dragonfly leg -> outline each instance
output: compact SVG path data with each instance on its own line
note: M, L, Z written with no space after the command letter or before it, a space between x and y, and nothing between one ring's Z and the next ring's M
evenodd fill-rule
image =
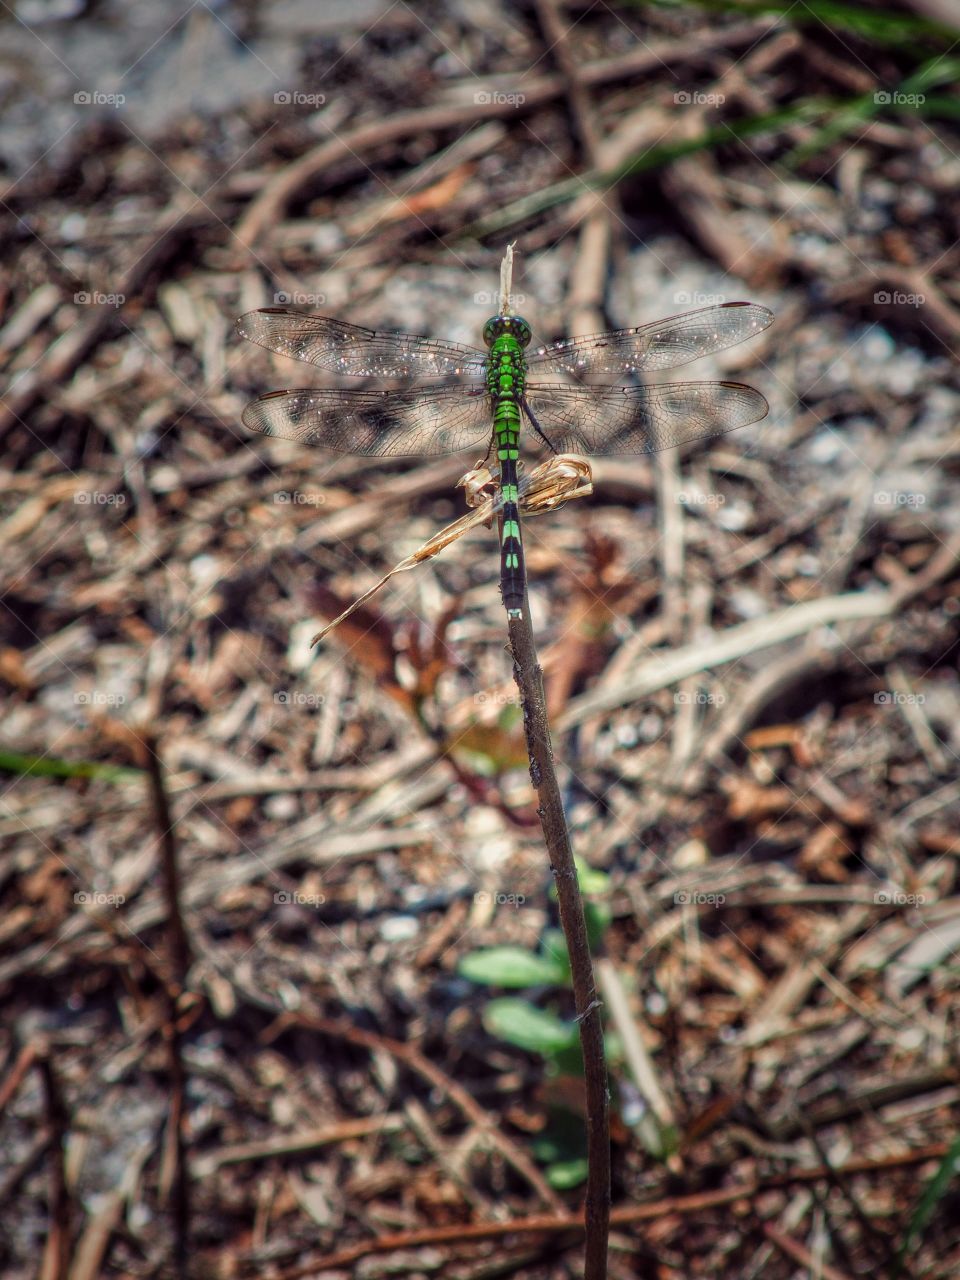
M557 451L541 427L525 398L521 402L523 410L537 434L552 453L556 454Z

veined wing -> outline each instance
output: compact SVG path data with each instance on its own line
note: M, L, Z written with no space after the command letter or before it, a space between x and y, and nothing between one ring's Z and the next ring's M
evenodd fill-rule
M465 345L395 332L371 330L326 317L299 313L280 308L267 308L246 313L236 323L240 335L276 353L298 359L343 375L376 376L405 379L460 376L472 381L484 378L487 360L485 352Z
M453 453L487 439L493 429L489 398L484 389L454 387L381 390L296 389L270 392L247 405L241 418L246 427L264 434L342 453L372 456L434 455Z
M764 397L753 388L740 383L723 381L667 384L622 388L527 385L525 399L547 439L556 451L592 454L636 454L653 452L701 438L720 435L763 418L770 408Z
M753 303L735 302L703 308L635 328L612 331L604 334L569 339L536 349L526 357L530 370L558 372L580 377L613 374L619 375L672 368L735 345L766 328L775 317L767 308Z

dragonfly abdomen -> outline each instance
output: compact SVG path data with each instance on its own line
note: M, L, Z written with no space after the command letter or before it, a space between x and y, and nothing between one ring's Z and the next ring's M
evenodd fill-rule
M497 450L500 467L500 482L503 504L501 531L501 591L504 605L509 616L519 616L523 605L525 582L524 562L519 520L517 463L518 457L518 436L515 431L511 436L505 429L502 435L498 429L498 445Z

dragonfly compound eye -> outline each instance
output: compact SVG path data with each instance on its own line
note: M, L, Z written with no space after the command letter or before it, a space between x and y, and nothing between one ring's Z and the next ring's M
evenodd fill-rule
M514 338L522 347L526 347L531 341L531 328L522 317L498 315L487 321L484 327L483 333L484 343L491 348L496 339L504 335L508 335Z

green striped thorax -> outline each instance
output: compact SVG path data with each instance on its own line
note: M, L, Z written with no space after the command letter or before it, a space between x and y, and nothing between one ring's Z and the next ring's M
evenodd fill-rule
M496 398L518 398L523 395L526 366L523 351L531 342L531 329L527 322L520 316L497 315L489 319L483 328L483 339L490 352L490 362L487 375L488 391Z

